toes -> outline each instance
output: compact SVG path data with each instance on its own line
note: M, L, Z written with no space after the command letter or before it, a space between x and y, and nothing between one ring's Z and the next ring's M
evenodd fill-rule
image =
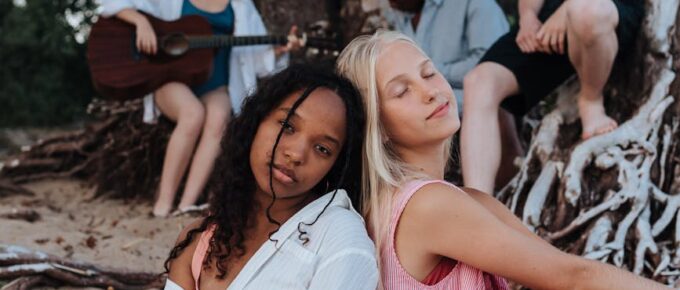
M592 138L592 133L590 132L583 132L581 136L582 141L583 140L586 140L590 138L591 136Z
M615 130L618 126L618 125L616 122L612 121L606 126L604 126L597 130L597 135L599 135L611 132Z
M618 126L617 122L616 122L612 120L607 124L596 129L592 131L584 131L581 136L582 140L586 140L595 136L597 136L611 132L615 130Z

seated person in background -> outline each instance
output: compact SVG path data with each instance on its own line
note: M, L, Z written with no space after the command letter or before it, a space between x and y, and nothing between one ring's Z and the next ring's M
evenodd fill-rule
M285 66L287 50L299 47L298 41L293 41L289 46L273 48L267 45L254 46L226 47L217 50L214 60L213 72L206 83L191 88L184 84L175 82L167 83L145 98L144 122L154 122L159 112L177 124L171 135L167 147L157 197L152 212L154 216L166 216L171 212L180 182L189 168L183 192L178 206L179 212L191 208L204 190L208 177L212 171L214 161L219 153L219 144L225 127L229 122L232 112L238 113L247 89L251 88L255 85L257 76L265 75L274 71L277 67L275 56L283 56L278 66ZM139 50L147 54L156 54L158 49L156 35L147 18L140 11L167 21L172 21L188 15L202 15L211 25L215 34L252 35L262 35L267 33L259 14L251 0L102 0L102 15L106 17L114 16L135 26L137 35L136 44ZM296 29L294 26L290 31L293 38Z
M505 15L495 0L386 0L382 0L382 14L394 29L412 38L432 60L436 67L444 76L453 88L459 103L462 103L463 93L463 78L476 65L487 50L497 39L508 31L508 23ZM384 2L389 1L389 5Z
M464 104L461 137L462 172L465 186L474 188L489 193L493 192L495 175L501 161L501 134L517 141L517 131L501 132L507 128L499 125L499 116L508 116L509 112L517 116L523 115L558 86L576 72L581 86L577 99L582 128L582 138L585 139L614 130L617 126L617 122L606 115L603 103L603 89L609 77L615 58L632 45L644 14L644 0L519 0L519 25L501 38L489 49L476 68L465 77Z

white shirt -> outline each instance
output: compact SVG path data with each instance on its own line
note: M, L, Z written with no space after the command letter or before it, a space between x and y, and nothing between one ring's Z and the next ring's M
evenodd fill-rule
M288 57L283 57L277 64L272 45L259 45L257 46L240 46L231 48L230 59L229 84L228 88L231 101L231 106L237 115L240 111L243 100L256 85L257 77L269 74L287 65ZM102 16L110 17L127 8L132 8L149 14L166 21L172 21L180 19L183 0L98 0L101 2ZM235 15L234 36L247 35L264 35L268 33L256 8L251 0L230 0ZM144 121L148 123L154 122L159 115L159 110L155 107L152 94L148 94L144 100L145 108Z
M309 242L305 245L299 238L298 226L301 222L310 223L319 215L333 194L329 192L303 208L281 226L278 232L271 236L273 240L278 240L278 244L269 240L263 244L247 263L227 289L231 290L250 289L254 290L269 289L301 289L332 290L336 289L371 290L376 289L379 277L375 255L375 248L366 231L363 219L351 206L351 201L344 190L338 190L336 196L317 222L310 226L303 225L300 227L308 233ZM168 279L164 290L182 290L180 286Z

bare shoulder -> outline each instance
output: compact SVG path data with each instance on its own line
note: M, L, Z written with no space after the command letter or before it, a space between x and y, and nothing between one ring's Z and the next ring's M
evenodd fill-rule
M168 261L169 273L169 279L171 280L185 289L189 289L193 288L194 282L191 270L191 263L197 246L200 239L201 233L194 233L190 242L181 249L177 249L178 253L173 249L174 257ZM199 229L205 219L201 218L191 222L183 228L178 237L174 247L176 247L186 242L190 232L193 230Z
M459 188L469 196L479 202L483 204L490 202L496 202L497 200L489 193L484 192L473 188L467 187L463 187Z
M459 188L441 183L432 183L424 186L414 193L404 209L404 213L411 217L415 217L419 219L436 219L444 213L448 214L460 207L464 207L476 202L466 192Z
M185 226L184 227L179 234L176 242L175 245L179 244L182 241L186 239L190 231L200 228L200 227L204 220L204 218L199 218L194 220ZM192 241L192 244L196 242L197 241Z
M460 187L460 190L470 195L479 195L490 196L489 194L473 188L467 187Z

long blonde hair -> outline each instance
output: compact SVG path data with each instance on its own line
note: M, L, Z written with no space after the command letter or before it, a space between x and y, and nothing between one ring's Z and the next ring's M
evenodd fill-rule
M387 137L387 133L380 120L380 105L376 77L376 62L382 48L388 44L397 41L404 41L411 44L426 56L413 40L399 32L380 30L372 35L365 35L357 37L343 50L338 59L337 64L338 71L355 85L361 94L366 115L366 125L364 145L362 151L362 182L363 198L362 202L363 214L368 222L368 230L377 245L379 254L388 241L393 202L393 197L397 189L407 181L415 179L424 179L428 178L400 159ZM450 159L450 142L446 142L444 157L446 161Z

